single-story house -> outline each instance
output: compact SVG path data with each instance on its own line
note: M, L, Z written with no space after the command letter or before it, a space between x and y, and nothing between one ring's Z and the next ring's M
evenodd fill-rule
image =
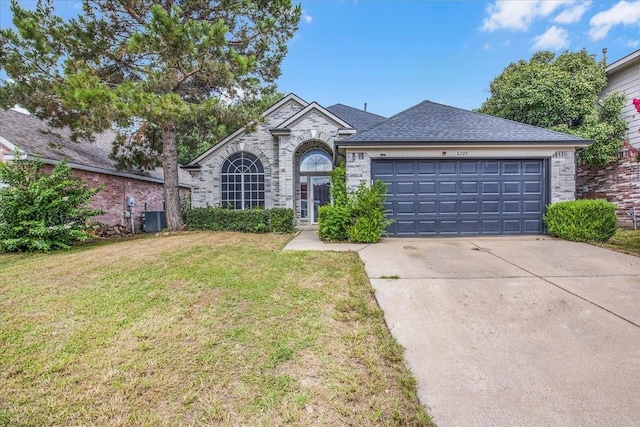
M95 142L71 142L69 129L53 129L40 119L15 109L6 110L0 109L0 161L11 161L17 151L22 158L38 159L45 163L45 171L64 158L71 167L74 175L93 187L103 184L105 188L94 197L90 206L104 210L104 214L92 219L108 225L119 225L130 231L132 216L135 232L141 231L141 213L145 211L164 211L163 172L161 168L149 171L131 170L117 170L114 161L109 158L115 134L108 132L96 136ZM182 170L180 176L181 192L188 198L190 191L190 175ZM156 214L153 219L159 221L160 214Z
M348 187L351 191L361 183L369 184L375 180L382 180L388 187L387 205L389 217L396 221L388 230L392 236L539 234L545 231L542 219L547 204L575 198L575 150L590 143L570 135L426 101L388 118L339 104L325 108L314 101L310 103L290 93L266 111L262 123L236 131L183 167L193 175L192 202L193 207L214 206L229 206L236 209L282 207L293 208L299 226L311 226L318 222L317 207L330 202L329 175L335 165L345 161Z
M606 69L607 79L607 84L600 97L604 97L613 92L619 92L625 94L626 100L621 111L621 116L628 124L625 138L629 145L618 151L616 161L602 168L590 168L585 165L579 165L577 173L577 193L579 198L602 198L616 204L619 222L624 225L632 225L631 215L635 210L638 222L640 222L640 164L635 157L640 150L640 115L633 104L633 99L640 99L640 49L630 54L608 65Z

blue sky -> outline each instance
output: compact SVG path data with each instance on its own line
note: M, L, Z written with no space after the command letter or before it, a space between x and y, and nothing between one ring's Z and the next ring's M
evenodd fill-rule
M640 0L589 1L585 0L428 1L338 0L302 0L303 16L298 33L290 43L288 55L283 64L279 87L283 93L293 92L308 101L316 101L325 106L340 103L360 108L367 102L368 110L388 117L425 99L467 109L478 108L488 96L489 82L511 62L529 58L537 50L561 51L585 48L600 59L602 48L608 48L609 63L640 49ZM59 14L66 16L77 13L77 1L56 0L55 4ZM0 27L10 26L9 0L0 0ZM36 2L23 0L25 6Z

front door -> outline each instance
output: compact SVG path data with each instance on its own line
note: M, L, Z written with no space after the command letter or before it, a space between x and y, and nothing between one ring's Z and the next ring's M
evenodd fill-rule
M301 219L309 219L310 223L317 223L318 219L318 208L329 203L330 203L330 194L329 190L330 186L330 178L327 176L314 176L304 175L300 177L301 214Z

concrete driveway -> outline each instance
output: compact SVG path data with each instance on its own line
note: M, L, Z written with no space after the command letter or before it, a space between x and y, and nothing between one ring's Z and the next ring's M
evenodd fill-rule
M636 426L640 424L640 258L587 245L541 237L491 238L414 239L386 239L381 243L358 249L392 334L406 350L405 359L418 380L420 401L428 407L438 426Z

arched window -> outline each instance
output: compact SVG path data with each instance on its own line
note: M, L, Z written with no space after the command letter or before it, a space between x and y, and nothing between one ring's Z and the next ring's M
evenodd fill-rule
M222 206L237 209L248 209L256 207L264 208L265 200L264 167L258 158L250 153L242 152L238 152L227 158L223 165L221 174L222 188Z
M320 149L311 149L303 154L300 161L300 172L330 172L332 169L332 162L331 158L328 153Z

